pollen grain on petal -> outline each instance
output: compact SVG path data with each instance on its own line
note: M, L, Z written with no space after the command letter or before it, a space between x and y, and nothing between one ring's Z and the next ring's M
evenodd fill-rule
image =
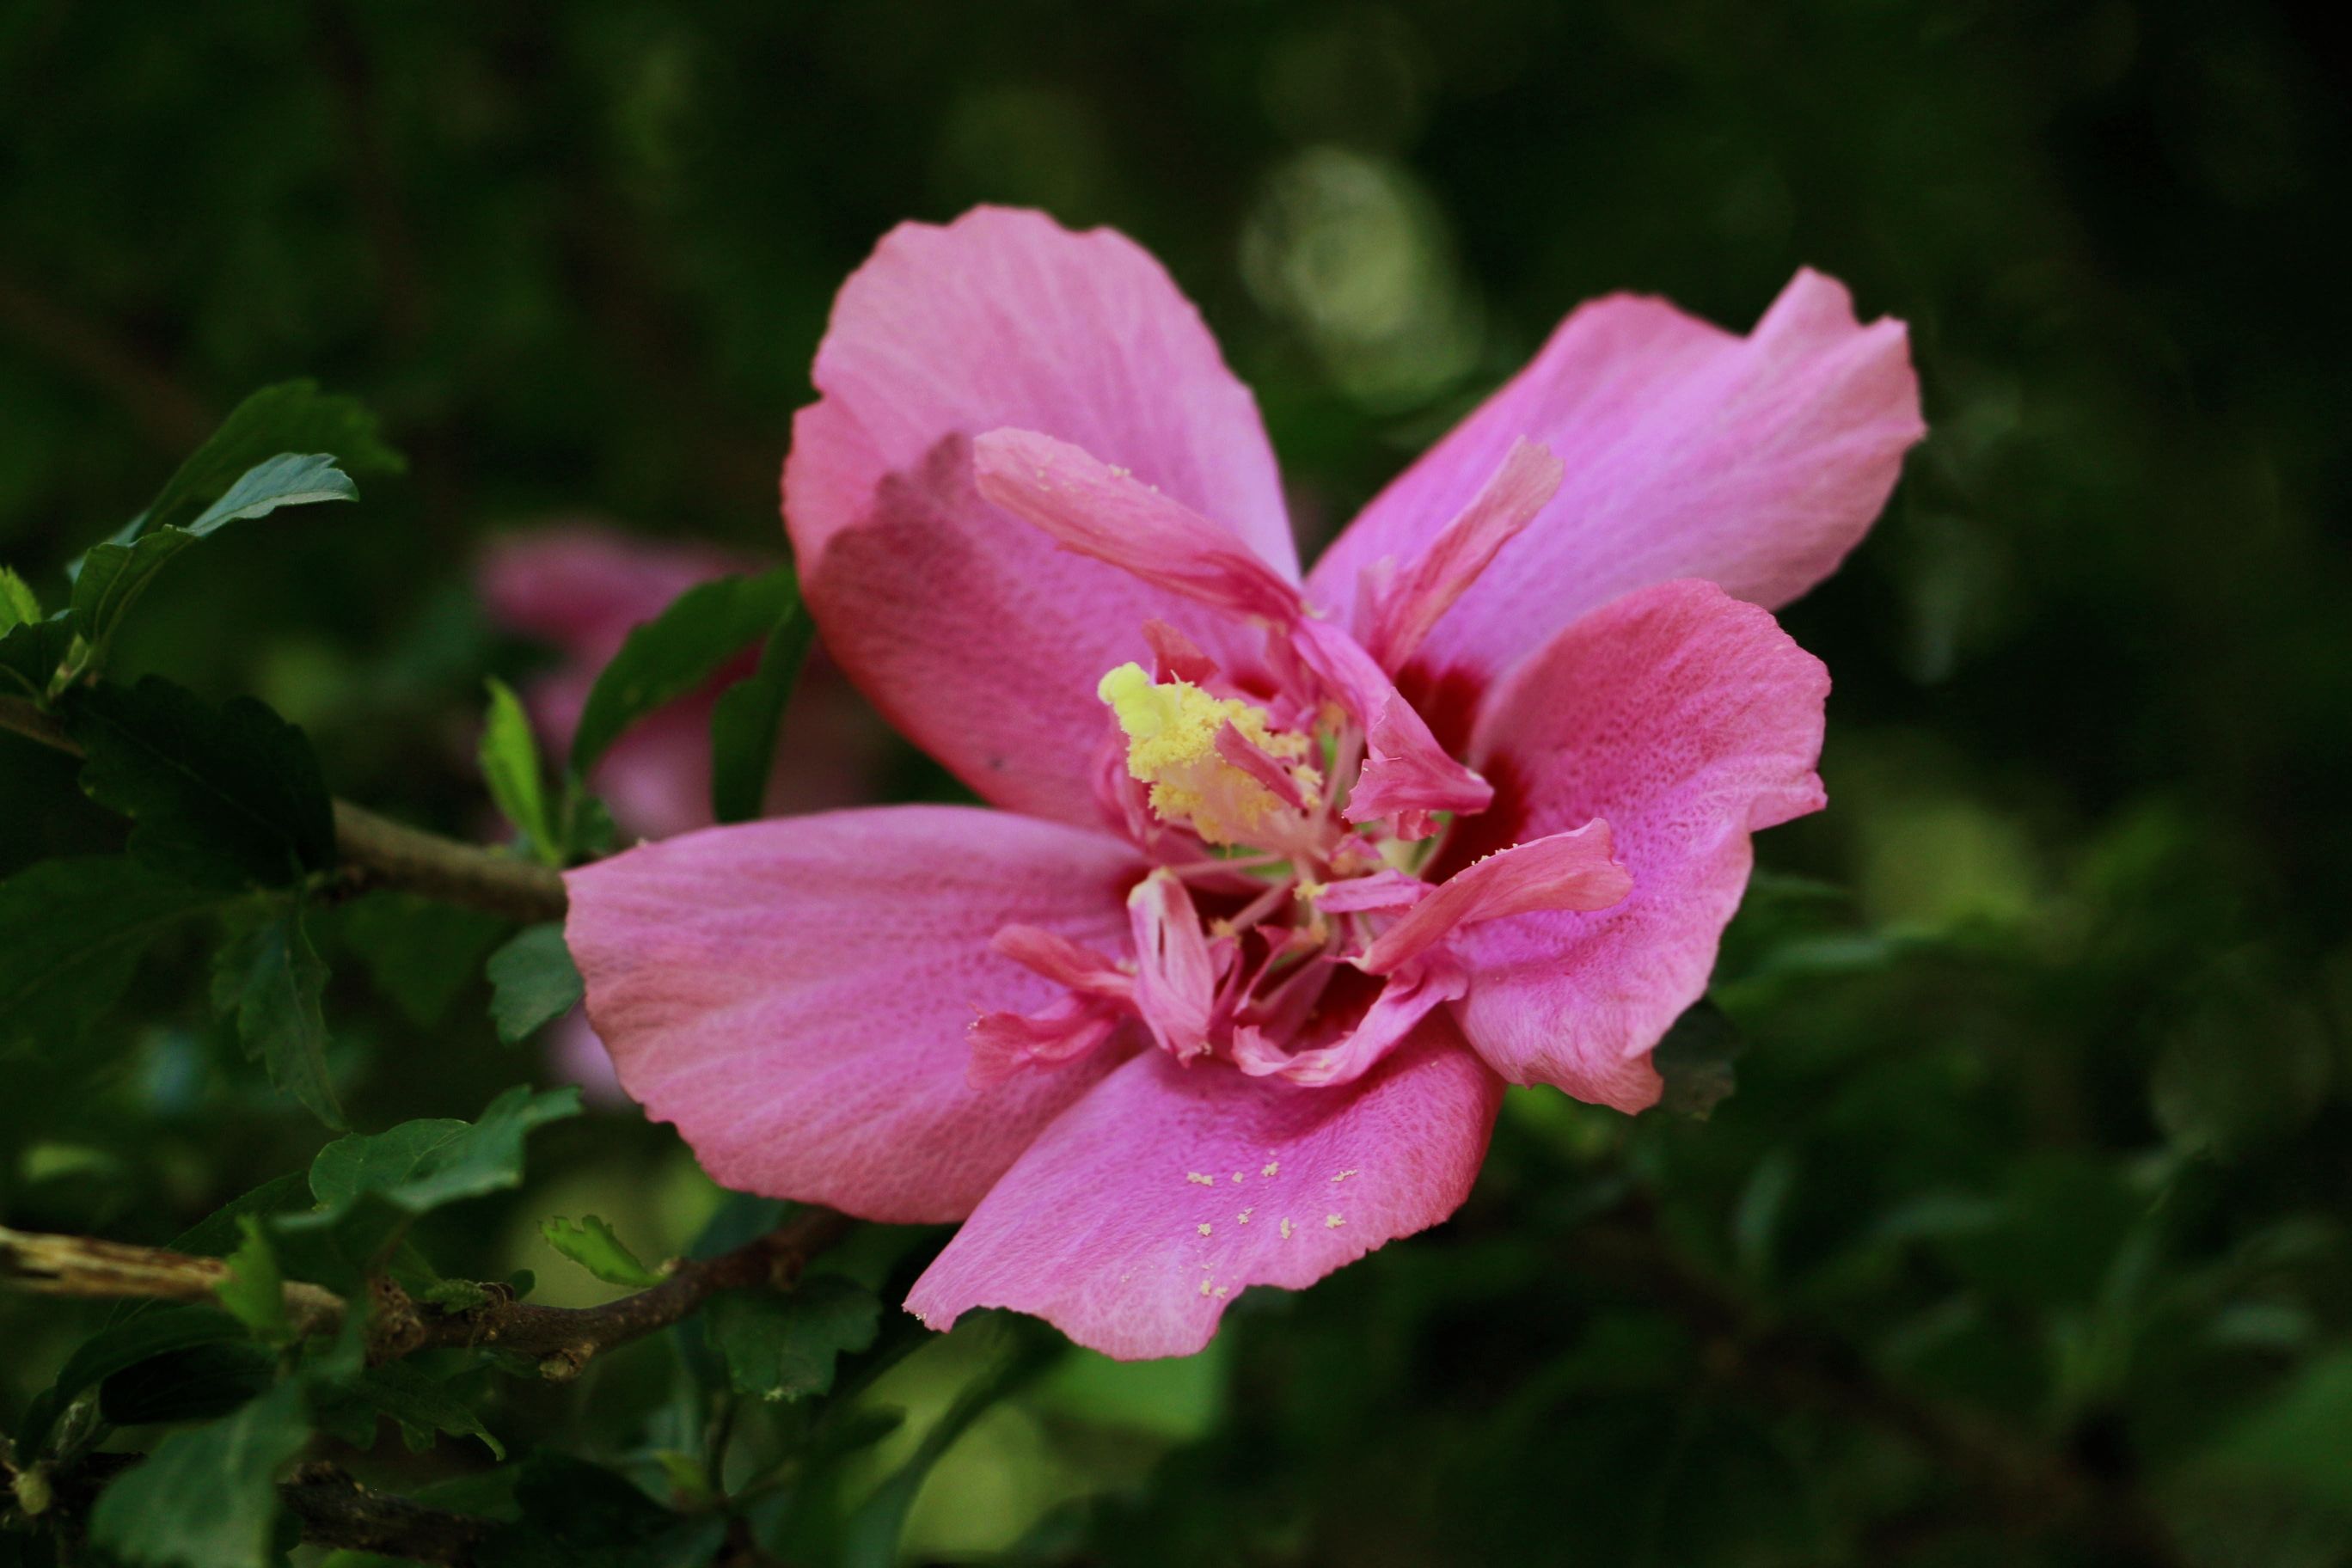
M1345 1225L1344 1215L1335 1212L1327 1215L1325 1222L1327 1228L1338 1228Z

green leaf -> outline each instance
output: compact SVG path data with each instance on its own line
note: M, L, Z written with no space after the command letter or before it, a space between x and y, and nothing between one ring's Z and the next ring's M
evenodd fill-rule
M18 574L7 567L0 567L0 634L8 631L20 625L37 623L43 618L37 595Z
M558 1216L541 1223L541 1233L550 1247L606 1283L644 1289L659 1283L665 1275L644 1265L619 1238L608 1223L593 1214L577 1222Z
M74 621L70 611L62 610L44 620L25 622L0 632L0 675L8 679L0 684L0 691L13 686L36 700L46 701L60 668L71 652L74 637Z
M178 527L209 510L258 465L280 453L331 453L348 470L362 474L396 474L405 469L405 461L383 441L375 417L357 398L322 393L314 380L298 379L264 387L247 397L173 476L132 530Z
M2290 1485L2316 1500L2342 1509L2352 1509L2352 1469L2347 1469L2344 1457L2352 1451L2352 1350L2339 1350L2305 1365L2278 1394L2246 1418L2212 1452L2211 1458L2227 1468L2258 1473Z
M215 1293L228 1310L264 1342L277 1346L290 1343L296 1336L285 1306L283 1281L274 1251L258 1216L248 1215L240 1218L243 1241L228 1258L229 1278L215 1287Z
M247 1340L208 1343L171 1351L110 1375L100 1386L99 1408L104 1421L117 1426L207 1420L229 1414L266 1392L277 1379L278 1355Z
M505 1459L504 1446L482 1424L474 1412L448 1391L445 1384L406 1364L394 1363L363 1371L356 1378L336 1384L331 1392L313 1392L323 1402L320 1418L356 1447L370 1447L377 1417L390 1417L410 1433L427 1434L437 1432L479 1439L496 1458ZM425 1443L411 1444L420 1450Z
M457 908L405 892L377 891L342 907L336 914L344 951L358 955L376 987L420 1030L440 1024L460 990L481 976L484 955L509 923L496 916Z
M167 1437L149 1458L124 1473L100 1495L89 1519L91 1543L133 1563L196 1568L262 1568L272 1560L271 1541L278 1507L275 1485L279 1472L299 1454L310 1433L299 1386L289 1380L225 1419Z
M755 673L724 689L716 702L711 717L712 804L715 819L722 823L748 820L760 815L783 715L814 638L814 625L799 599L796 583L762 648Z
M495 804L522 837L524 849L534 858L552 866L562 864L564 845L551 816L538 748L529 719L516 694L504 682L492 679L487 682L490 700L478 757L484 779Z
M198 1256L226 1258L241 1245L245 1233L243 1220L248 1215L266 1217L276 1214L305 1211L311 1205L307 1177L303 1173L289 1173L248 1190L166 1245L170 1250Z
M777 627L797 595L793 570L785 566L758 576L720 578L687 590L655 619L634 629L592 688L572 740L569 765L573 775L583 778L616 739L636 720L700 688L742 648Z
M524 1136L534 1127L579 1113L579 1090L572 1086L536 1093L520 1085L495 1099L476 1124L445 1118L409 1121L378 1134L347 1136L326 1146L312 1163L310 1185L319 1206L309 1213L279 1216L270 1228L288 1275L350 1290L393 1258L415 1217L446 1204L516 1186L521 1182Z
M185 689L152 675L132 687L99 686L77 692L63 709L66 725L89 755L80 780L91 798L134 819L130 848L135 858L183 880L205 886L282 885L335 863L333 809L318 763L302 731L255 700L239 696L216 710Z
M204 1304L177 1304L154 1307L101 1329L76 1348L49 1387L32 1402L16 1436L25 1451L37 1449L58 1415L80 1394L121 1371L159 1356L201 1345L250 1342L247 1329L229 1312Z
M229 522L257 518L281 507L359 499L356 487L330 455L288 453L269 458L241 475L219 499L185 526L185 532L199 538L205 537Z
M518 1085L496 1097L475 1123L436 1118L403 1123L379 1134L347 1136L326 1146L314 1160L310 1179L314 1197L323 1205L347 1205L363 1194L374 1194L411 1213L422 1214L443 1205L520 1185L522 1173L524 1137L533 1128L579 1114L580 1092L572 1086L540 1091Z
M1653 1054L1653 1065L1664 1081L1659 1107L1672 1113L1706 1121L1715 1107L1733 1093L1736 1086L1734 1061L1745 1046L1735 1026L1716 1004L1704 997L1676 1018Z
M807 1277L793 1291L740 1290L722 1292L706 1309L709 1336L724 1359L735 1391L777 1401L831 1392L838 1355L869 1349L875 1340L879 1311L879 1300L866 1288L838 1275Z
M213 1006L225 1016L233 1016L247 1057L263 1062L272 1083L331 1128L341 1131L346 1124L326 1061L328 1037L320 1003L329 972L310 941L299 904L285 904L244 926L216 955L213 984Z
M579 1003L584 994L584 984L565 945L561 921L528 927L491 954L485 970L494 989L490 1012L500 1040L517 1044Z
M586 1462L542 1451L521 1465L513 1497L522 1518L495 1532L474 1554L478 1568L677 1568L712 1562L723 1541L727 1521L716 1513L686 1518L656 1502L625 1477Z
M72 607L76 630L89 646L82 667L93 670L102 666L113 635L139 597L176 554L229 522L264 515L281 507L331 500L357 500L357 490L329 458L320 455L284 454L262 462L236 480L220 498L184 526L154 526L137 535L95 545L82 559L73 583Z
M141 958L153 942L194 918L219 908L220 895L186 887L125 858L58 858L37 863L0 886L0 1047L32 1041L63 1049L77 1041L91 1022L119 1000Z

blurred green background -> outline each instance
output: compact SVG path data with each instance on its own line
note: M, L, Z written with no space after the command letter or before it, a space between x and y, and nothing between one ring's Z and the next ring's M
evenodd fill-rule
M0 555L41 583L139 506L237 397L296 374L366 398L413 465L348 507L226 533L155 589L121 662L270 701L310 730L336 792L459 832L489 831L469 757L482 679L544 658L486 625L468 584L483 540L556 518L780 556L775 475L834 289L888 226L997 200L1123 228L1164 259L1258 394L1311 544L1517 364L1580 299L1633 288L1744 331L1801 263L1910 323L1932 433L1867 546L1784 620L1834 671L1826 814L1768 836L1716 998L1744 1041L1738 1093L1706 1123L1601 1114L1544 1091L1514 1092L1479 1190L1458 1219L1297 1296L1253 1293L1206 1357L1133 1369L1073 1354L985 1409L924 1487L904 1549L911 1560L1181 1563L2326 1564L2352 1562L2352 578L2345 550L2352 297L2339 276L2347 100L2311 20L2263 4L1669 0L1145 5L112 5L16 0L0 9ZM317 1145L165 975L82 1056L4 1064L0 1215L10 1223L159 1241ZM655 1256L680 1249L719 1201L668 1135L612 1110L545 1134L532 1187L437 1238L479 1275L532 1266L556 1301L602 1290L539 1247L536 1218L595 1207ZM329 1004L356 1118L467 1114L539 1059L496 1045L477 1000L423 1022L384 1005L350 963ZM566 1391L500 1384L485 1417L509 1440L634 1463L674 1417L675 1375L652 1342ZM120 838L58 761L0 736L0 868ZM987 1323L907 1358L860 1397L912 1412L868 1482L994 1363ZM44 1383L72 1338L70 1318L0 1297L0 1413ZM478 1462L379 1455L389 1485ZM886 770L885 794L933 787L912 765Z

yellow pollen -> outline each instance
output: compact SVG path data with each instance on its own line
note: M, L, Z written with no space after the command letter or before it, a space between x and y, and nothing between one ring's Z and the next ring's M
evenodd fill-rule
M1286 1240L1291 1237L1293 1230L1292 1221L1286 1217L1281 1220L1279 1228L1282 1238Z
M1278 1174L1278 1161L1269 1160L1261 1172L1262 1175L1271 1177Z
M1328 1228L1338 1228L1344 1225L1345 1221L1342 1215L1337 1213L1327 1214L1325 1222Z
M1208 1185L1215 1185L1213 1176L1195 1172L1187 1172L1185 1180L1190 1184Z
M1244 842L1272 816L1289 808L1270 789L1218 753L1216 735L1229 722L1246 740L1290 767L1291 777L1310 798L1321 784L1320 773L1303 761L1312 745L1308 736L1274 729L1266 710L1238 699L1218 699L1182 679L1155 684L1140 665L1130 662L1108 671L1097 685L1097 697L1111 708L1129 741L1128 770L1132 777L1150 785L1150 808L1166 821L1189 823L1205 841L1219 846Z
M1198 1234L1204 1237L1211 1235L1213 1227L1210 1222L1201 1222L1197 1227Z

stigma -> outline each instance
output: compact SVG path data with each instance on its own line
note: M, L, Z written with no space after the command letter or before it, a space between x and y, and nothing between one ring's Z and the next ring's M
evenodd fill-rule
M1128 742L1127 768L1133 779L1149 785L1150 808L1165 821L1187 826L1212 845L1265 844L1293 836L1286 830L1321 807L1322 775L1306 758L1313 746L1310 736L1276 729L1265 710L1238 698L1217 698L1187 680L1154 682L1139 664L1129 662L1108 671L1098 683L1097 695L1112 710Z

